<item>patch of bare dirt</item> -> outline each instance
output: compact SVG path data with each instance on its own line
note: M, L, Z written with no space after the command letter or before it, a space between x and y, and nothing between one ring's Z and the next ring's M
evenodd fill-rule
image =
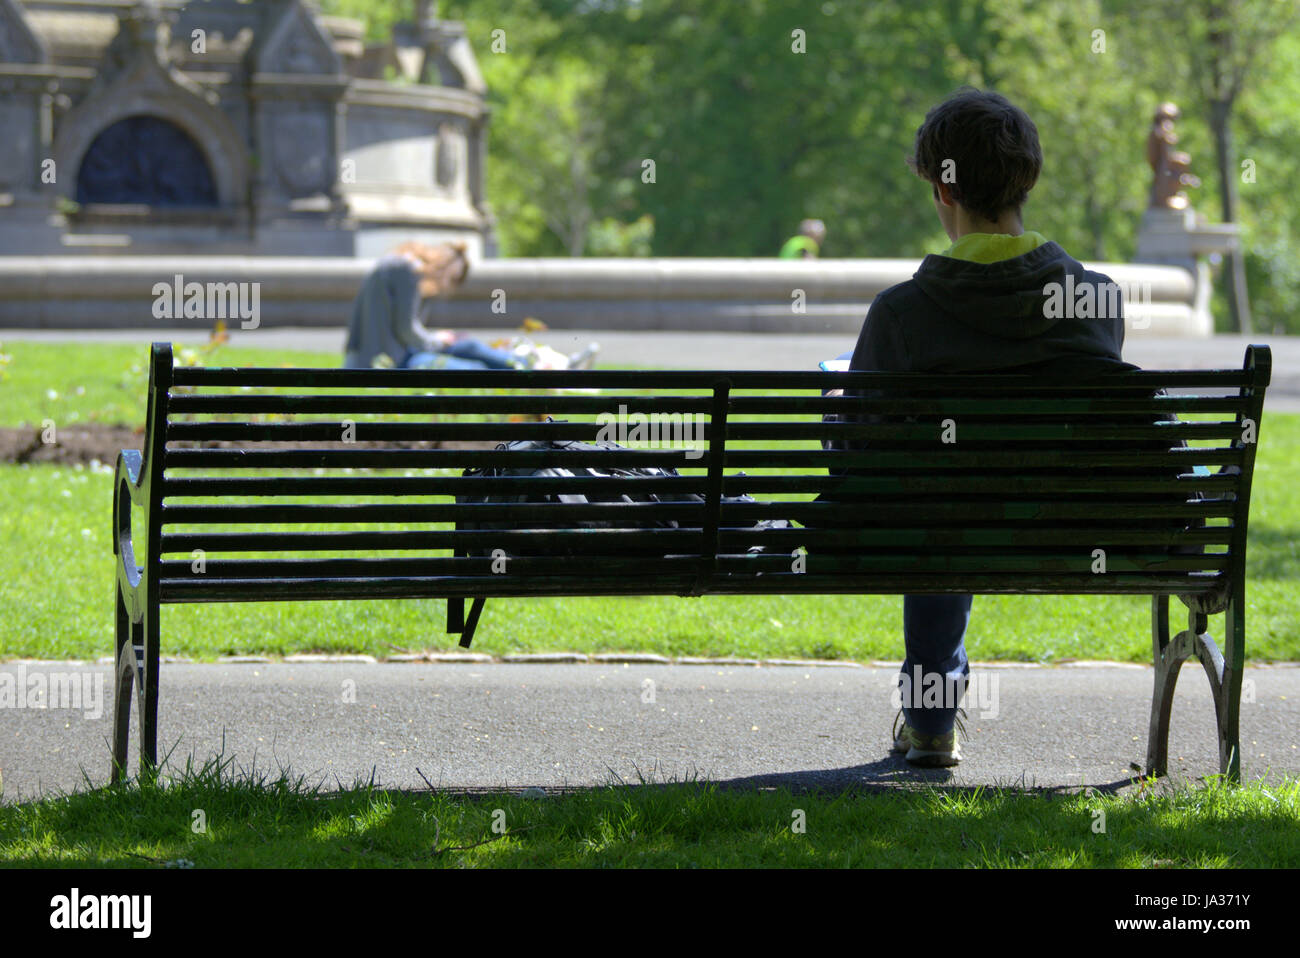
M95 460L112 466L121 449L140 449L143 434L129 427L89 424L84 426L62 426L54 431L54 443L43 442L43 431L40 427L0 428L0 462L19 463L42 463L66 465L90 463Z
M142 449L144 434L129 427L88 424L83 426L60 427L55 431L53 443L45 443L40 427L0 428L0 462L57 464L61 465L88 464L95 460L108 465L114 464L121 449ZM437 441L358 441L347 444L340 442L302 441L274 443L274 448L281 450L346 448L351 449L494 449L495 441L441 442ZM230 441L172 442L169 448L245 448L244 444Z

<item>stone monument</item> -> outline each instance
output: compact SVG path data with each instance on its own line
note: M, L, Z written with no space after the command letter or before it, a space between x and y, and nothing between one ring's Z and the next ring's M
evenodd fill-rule
M432 19L399 26L390 42L366 45L359 21L321 16L314 5L296 0L26 0L0 0L0 254L374 255L401 240L464 241L475 255L493 251L493 220L482 189L487 112L486 89L462 25Z

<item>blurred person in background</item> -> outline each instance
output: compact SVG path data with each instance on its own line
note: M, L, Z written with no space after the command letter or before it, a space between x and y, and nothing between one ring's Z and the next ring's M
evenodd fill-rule
M806 219L801 222L798 234L786 241L779 254L779 258L796 259L817 258L826 236L826 228L824 222L819 219Z
M494 369L524 368L529 364L509 351L494 348L449 329L427 329L419 319L422 300L447 296L466 279L469 265L464 242L434 246L408 241L379 259L364 282L353 307L346 346L344 367L359 368L390 364L399 368Z

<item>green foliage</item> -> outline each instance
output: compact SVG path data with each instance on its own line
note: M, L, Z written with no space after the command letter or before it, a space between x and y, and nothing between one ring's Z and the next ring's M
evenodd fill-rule
M654 225L653 220L649 214L644 214L632 223L623 223L611 216L591 225L588 236L587 253L592 256L619 257L650 256L653 247Z
M1078 257L1104 261L1124 260L1133 256L1137 226L1145 204L1148 181L1132 172L1145 170L1143 117L1154 111L1155 98L1134 79L1123 49L1135 39L1124 32L1103 31L1099 0L1054 0L1037 4L1003 4L994 19L999 38L995 59L999 90L1034 118L1044 152L1044 170L1025 210L1026 225L1052 237Z
M1300 227L1290 193L1291 185L1300 182L1300 150L1296 149L1297 107L1300 102L1300 31L1292 31L1279 38L1269 54L1258 65L1258 81L1241 101L1237 148L1240 162L1251 161L1250 174L1238 186L1240 215L1244 225L1243 247L1246 251L1246 267L1256 330L1300 334Z
M391 36L391 30L394 23L412 19L415 8L414 0L320 0L318 5L325 15L354 18L366 24L366 38L370 41L382 41Z
M683 0L654 4L617 0L443 0L438 15L463 21L489 86L492 112L487 183L506 255L772 256L804 216L822 217L829 228L823 256L918 256L947 247L926 189L903 163L927 109L964 83L997 90L1027 110L1039 128L1046 166L1025 210L1026 226L1048 234L1081 259L1130 260L1151 180L1143 149L1154 106L1169 98L1184 107L1178 135L1204 185L1190 192L1194 207L1213 219L1221 216L1221 183L1210 119L1216 61L1244 71L1230 118L1236 156L1254 161L1255 180L1236 184L1247 271L1258 329L1300 331L1300 242L1288 186L1300 176L1294 132L1300 119L1300 0L1150 0L882 0L809 4L798 0ZM412 15L414 0L324 0L325 11L363 17L373 38ZM644 176L645 160L655 161L654 182Z

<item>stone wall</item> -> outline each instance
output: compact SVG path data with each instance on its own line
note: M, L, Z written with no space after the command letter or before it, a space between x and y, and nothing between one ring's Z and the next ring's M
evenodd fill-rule
M788 332L800 330L856 334L875 294L912 276L918 260L679 259L493 259L474 262L469 277L453 298L432 304L437 324L465 329L513 327L532 316L555 328ZM172 319L153 316L156 284L216 283L257 284L261 326L345 326L353 300L374 261L354 258L205 257L0 257L0 328L176 328L193 324L210 328L214 316ZM1209 336L1214 326L1199 302L1194 275L1178 267L1101 263L1089 266L1110 276L1120 285L1142 291L1142 301L1126 301L1129 335Z

